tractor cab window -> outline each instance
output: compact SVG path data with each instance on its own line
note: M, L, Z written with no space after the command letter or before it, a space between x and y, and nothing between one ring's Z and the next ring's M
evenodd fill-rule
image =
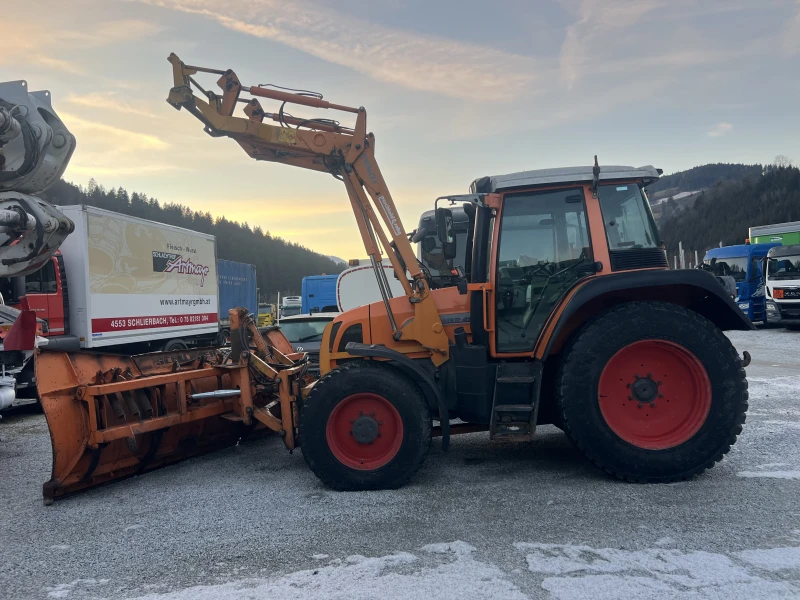
M501 352L523 352L531 350L550 312L561 297L579 279L587 275L593 262L582 189L574 189L510 195L505 197L500 227L496 279L496 313L497 349Z
M638 184L611 184L599 186L598 194L610 251L646 248L656 248L659 244L654 222L646 198Z
M452 269L457 266L464 267L465 263L467 232L465 224L463 228L456 228L456 257L451 260L446 259L443 254L442 245L435 234L428 235L420 242L421 246L421 261L428 268L433 278L452 278Z

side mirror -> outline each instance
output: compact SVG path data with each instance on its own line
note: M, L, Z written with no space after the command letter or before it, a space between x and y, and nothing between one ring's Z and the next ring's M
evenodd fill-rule
M455 241L452 211L447 208L436 208L436 224L437 236L443 245L451 243Z

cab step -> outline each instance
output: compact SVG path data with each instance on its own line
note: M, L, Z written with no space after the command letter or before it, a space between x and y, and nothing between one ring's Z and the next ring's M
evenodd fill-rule
M540 362L505 363L498 365L496 374L490 428L490 438L499 440L522 441L530 441L535 432L542 367Z

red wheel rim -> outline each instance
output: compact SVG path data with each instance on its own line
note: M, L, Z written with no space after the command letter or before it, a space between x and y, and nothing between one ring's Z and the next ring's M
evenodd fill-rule
M337 460L350 468L361 470L375 470L387 464L398 454L402 443L404 431L402 419L396 408L385 397L372 393L358 393L347 397L338 403L329 416L326 428L326 437L328 446Z
M601 414L612 431L624 441L643 449L660 450L676 447L692 438L702 427L710 410L712 395L710 379L703 365L695 355L679 344L663 340L642 340L624 347L611 357L600 376L598 391L598 400Z

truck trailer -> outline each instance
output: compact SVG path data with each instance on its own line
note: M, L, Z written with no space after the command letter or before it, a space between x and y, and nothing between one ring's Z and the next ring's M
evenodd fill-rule
M219 302L219 331L221 343L227 343L230 338L230 330L229 309L241 307L247 308L249 312L255 315L259 311L256 269L255 265L221 259L217 259Z
M218 272L214 236L83 205L59 207L75 225L75 230L67 238L58 252L39 270L23 277L0 279L0 290L7 305L22 310L32 310L43 323L42 332L49 348L69 350L88 349L117 353L136 354L151 351L169 351L214 345L220 341ZM33 360L17 366L16 390L35 387ZM249 285L255 285L254 272Z
M777 243L784 246L800 244L800 221L749 227L749 236L751 244L772 243Z

